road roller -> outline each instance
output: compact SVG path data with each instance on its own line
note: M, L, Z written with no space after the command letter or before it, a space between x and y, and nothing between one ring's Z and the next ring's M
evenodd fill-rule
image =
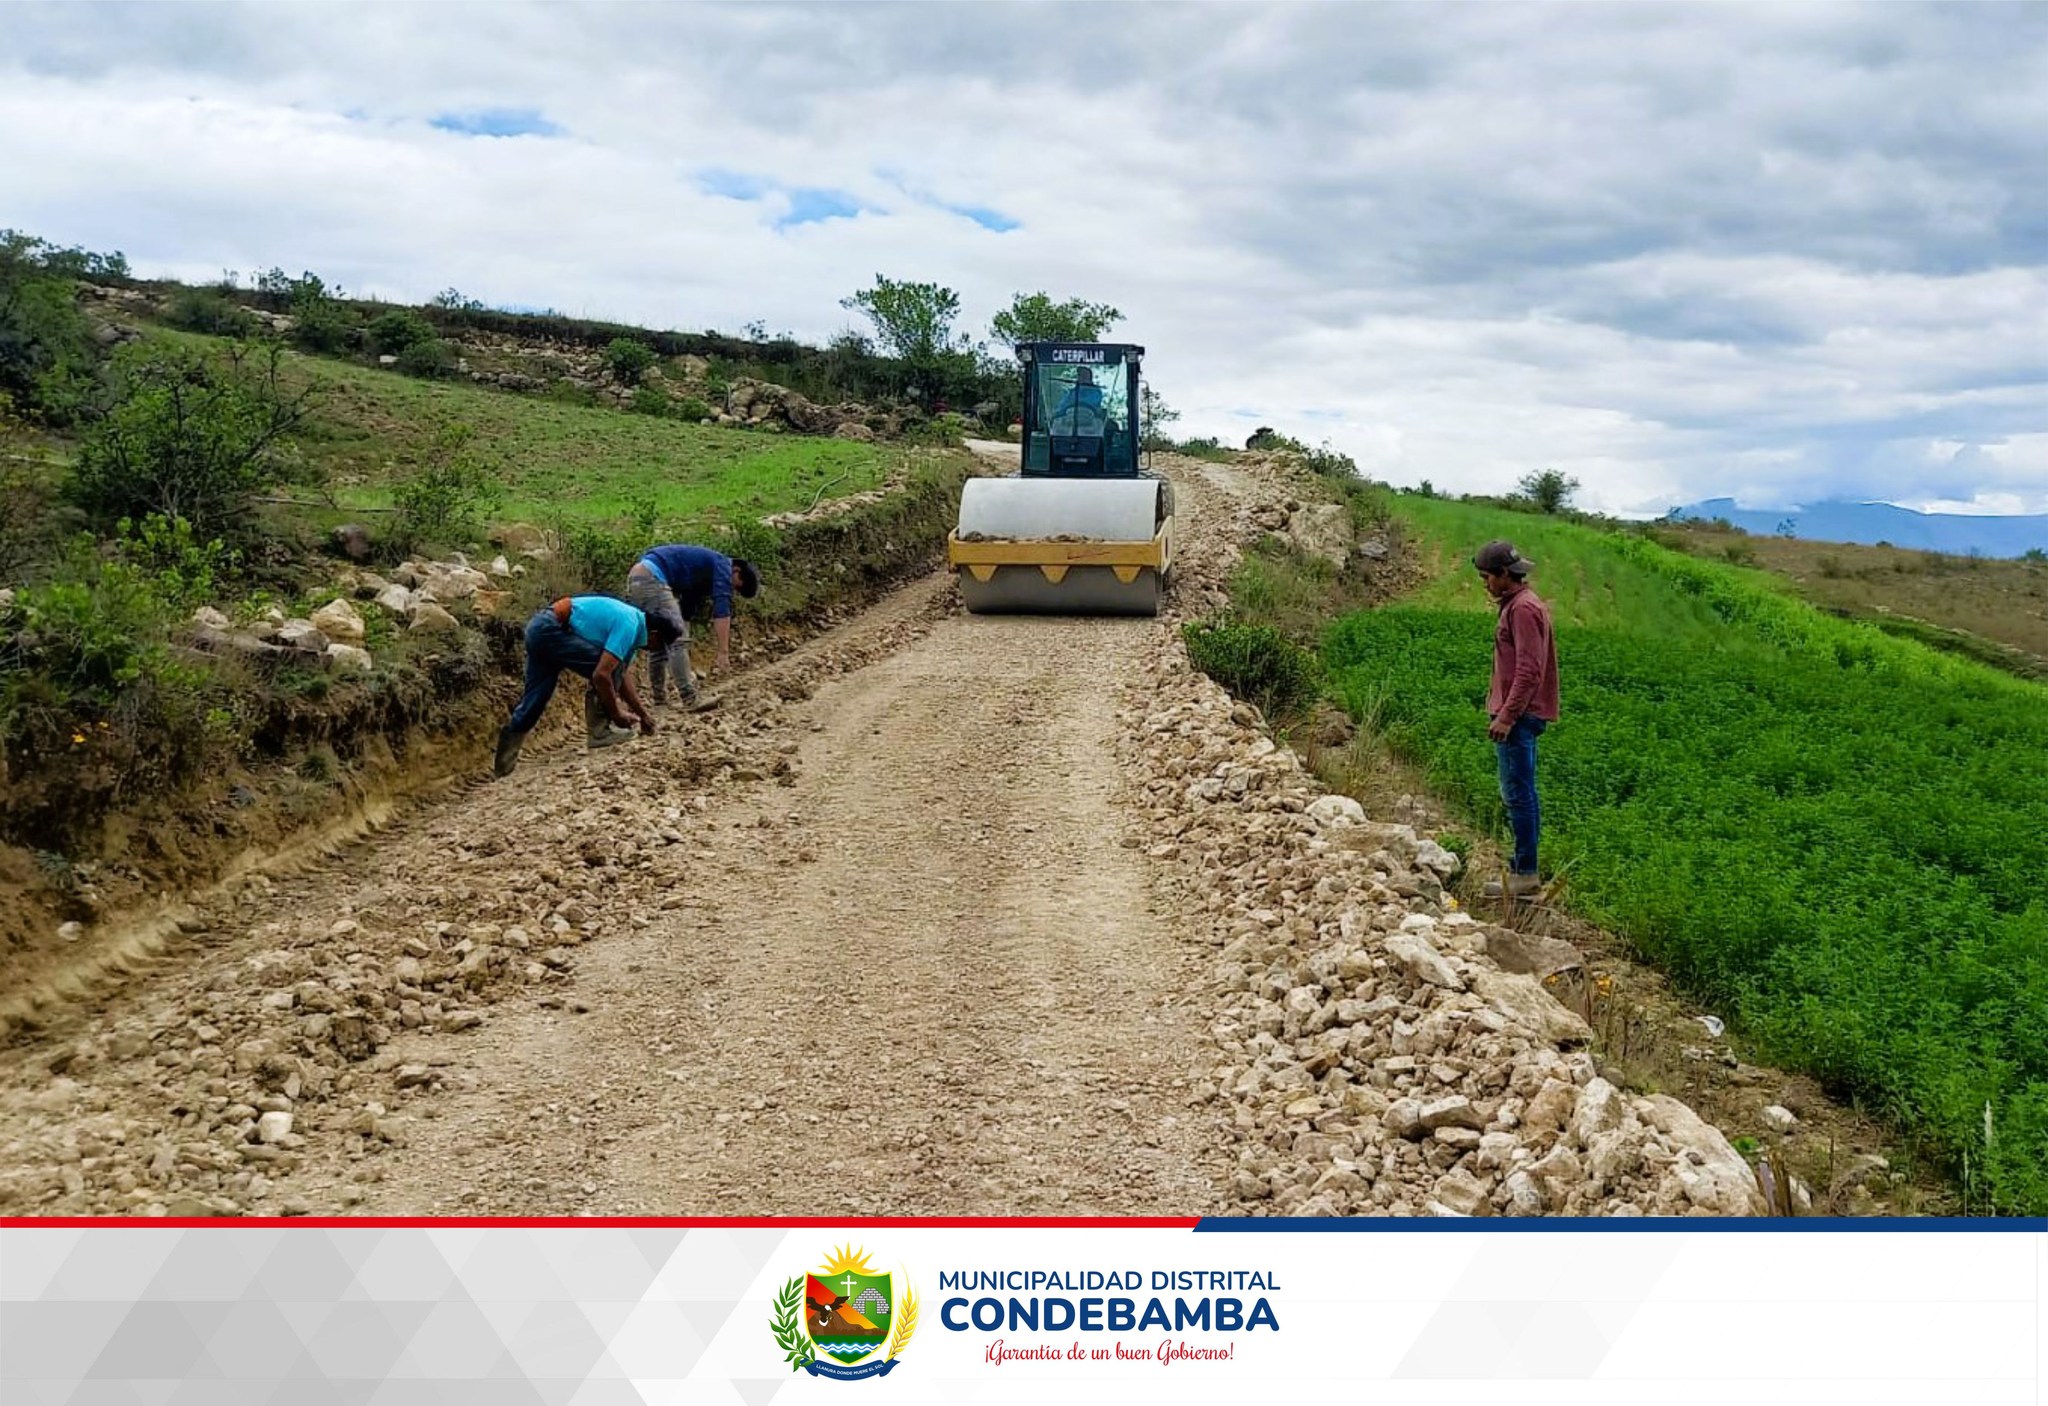
M968 479L963 488L957 525L948 541L948 561L971 613L1155 615L1172 566L1174 538L1172 483L1144 471L1141 461L1140 376L1144 347L1129 344L1028 342L1016 347L1025 380L1019 471L1013 476Z

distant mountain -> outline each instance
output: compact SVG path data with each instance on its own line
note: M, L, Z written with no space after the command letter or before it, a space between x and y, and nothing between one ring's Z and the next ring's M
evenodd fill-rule
M2017 557L2036 547L2048 551L2048 515L1996 516L1924 513L1884 503L1822 502L1803 509L1749 510L1738 508L1734 499L1721 497L1674 510L1674 516L1701 520L1724 519L1747 532L1762 535L1777 534L1789 522L1788 535L1809 540L1865 544L1889 543L1899 547L1959 554L1975 553L1988 557Z

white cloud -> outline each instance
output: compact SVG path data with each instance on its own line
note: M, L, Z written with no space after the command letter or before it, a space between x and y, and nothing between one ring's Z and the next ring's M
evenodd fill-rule
M848 322L838 300L878 272L950 283L975 329L1020 289L1113 301L1187 432L1240 437L1258 422L1338 443L1373 473L1453 490L1501 490L1535 467L1575 473L1591 505L1635 512L1719 494L2038 504L2048 480L2048 160L2048 19L2030 7L1733 8L977 6L63 6L0 6L0 220L59 241L125 249L139 269L197 278L279 264L390 298L422 299L450 284L483 299L675 327L767 325L821 339ZM467 136L433 124L485 113L559 129L560 136ZM713 193L707 170L760 181L758 200Z

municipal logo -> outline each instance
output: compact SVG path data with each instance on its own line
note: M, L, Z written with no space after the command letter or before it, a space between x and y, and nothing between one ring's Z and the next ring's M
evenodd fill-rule
M770 1323L777 1344L793 1371L802 1370L814 1376L848 1380L884 1375L893 1370L916 1328L917 1301L907 1281L898 1286L896 1274L875 1272L865 1252L850 1246L836 1250L819 1269L789 1279L775 1299Z

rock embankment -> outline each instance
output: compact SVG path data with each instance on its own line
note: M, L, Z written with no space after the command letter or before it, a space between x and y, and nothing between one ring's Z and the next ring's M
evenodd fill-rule
M1442 886L1458 870L1458 856L1406 825L1373 822L1351 798L1330 795L1289 749L1275 744L1258 713L1191 668L1177 633L1164 633L1122 707L1128 770L1141 777L1149 854L1174 866L1173 892L1217 950L1213 968L1215 1062L1202 1092L1223 1103L1238 1141L1235 1190L1251 1210L1282 1214L1756 1214L1764 1210L1752 1171L1721 1134L1670 1096L1630 1096L1601 1076L1585 1021L1553 998L1543 979L1576 959L1568 945L1474 920ZM1230 529L1184 557L1181 607L1201 612L1219 606L1240 545L1301 513L1302 476L1255 463L1222 467L1180 463L1174 471L1200 494L1209 523Z

